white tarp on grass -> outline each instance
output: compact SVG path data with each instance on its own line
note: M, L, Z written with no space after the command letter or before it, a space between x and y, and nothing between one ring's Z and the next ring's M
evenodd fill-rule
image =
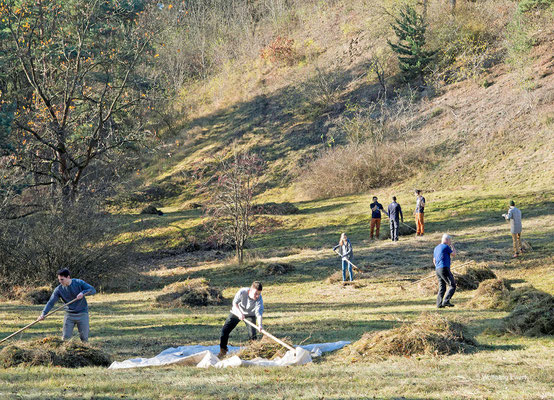
M244 366L261 366L266 367L279 366L302 365L311 362L312 358L320 356L324 352L328 352L340 349L351 342L345 341L338 341L340 342L329 343L313 344L296 347L296 351L289 350L283 357L272 360L257 358L253 360L243 360L236 356L220 361L215 354L219 352L219 346L202 346L198 345L190 346L182 346L175 348L169 348L152 358L139 358L131 359L120 362L113 362L108 369L121 369L156 366L175 365L173 364L196 366L202 368L207 368L211 367L222 368ZM237 352L241 348L229 346L229 353Z

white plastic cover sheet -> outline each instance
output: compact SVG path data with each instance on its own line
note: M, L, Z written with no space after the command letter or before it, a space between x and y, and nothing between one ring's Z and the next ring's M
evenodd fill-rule
M297 365L302 365L311 362L313 357L318 357L324 352L328 352L340 349L351 342L345 341L339 341L332 343L325 343L305 345L296 347L296 351L289 350L283 357L272 360L257 358L253 360L242 360L237 355L221 361L214 354L219 352L219 346L202 346L198 345L190 346L182 346L175 348L169 348L152 358L139 358L131 359L120 362L113 362L108 369L121 369L143 367L170 365L174 364L196 366L200 368L207 368L211 367L220 368L247 366L256 366L271 367ZM240 348L229 346L229 353L237 352Z

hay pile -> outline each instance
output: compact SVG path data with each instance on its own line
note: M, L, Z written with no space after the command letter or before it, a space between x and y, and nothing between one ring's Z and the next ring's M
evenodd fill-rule
M506 280L502 279L489 279L480 283L478 288L473 297L465 306L475 309L498 309L502 310L506 309L510 306L511 298L511 292L512 288Z
M279 275L283 275L288 273L294 271L294 266L290 264L282 263L269 263L271 264L266 264L264 268L265 275L272 275L274 276Z
M241 349L237 354L241 359L246 360L251 360L259 357L267 359L273 359L277 357L283 357L287 351L286 348L267 337L263 336L261 340L253 341L249 342L248 346ZM293 346L291 341L289 337L282 339L285 343Z
M354 271L354 281L350 282L349 279L349 275L347 271L346 276L347 280L343 282L342 277L342 271L336 271L328 277L325 281L325 283L330 284L337 284L353 286L355 288L360 288L366 286L359 281L362 279L370 278L369 274L362 272L358 272Z
M469 351L477 344L469 334L461 323L451 321L437 313L422 313L414 323L405 323L400 327L388 330L376 332L366 332L361 339L344 349L342 356L353 359L360 359L366 357L372 357L381 358L391 356L409 356L422 354L433 355L446 355Z
M204 278L196 278L178 282L168 285L163 290L164 293L156 297L156 305L164 307L203 306L220 304L224 301L220 290L211 286L208 280Z
M15 367L20 365L25 366L57 366L70 368L74 368L90 366L101 366L106 367L110 365L112 361L110 356L102 351L84 343L69 341L64 341L55 337L47 337L30 343L9 345L0 351L0 366L7 368Z
M30 304L46 304L48 301L52 293L52 288L48 286L44 286L32 288L24 286L22 287L15 287L13 290L13 297L20 300L25 303Z
M548 293L540 291L531 286L526 286L515 290L511 293L510 300L510 307L513 307L513 311L504 319L504 326L505 330L513 334L529 336L554 335L554 297Z
M270 203L258 204L252 206L252 213L255 214L283 215L299 214L300 210L295 205L289 202L278 203L272 202L268 202Z
M495 279L497 278L494 272L486 264L480 263L482 264L474 264L462 268L453 272L454 277L456 282L457 290L463 291L466 290L474 290L478 288L480 282L490 279ZM438 282L436 278L430 278L417 284L417 286L419 291L427 295L435 294L438 293Z

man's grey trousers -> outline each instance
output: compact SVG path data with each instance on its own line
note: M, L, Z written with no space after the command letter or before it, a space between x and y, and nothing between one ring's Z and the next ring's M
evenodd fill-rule
M77 325L78 330L81 341L86 342L88 341L89 333L89 316L88 312L78 313L70 313L66 312L64 317L63 328L63 339L66 340L71 339L75 325Z

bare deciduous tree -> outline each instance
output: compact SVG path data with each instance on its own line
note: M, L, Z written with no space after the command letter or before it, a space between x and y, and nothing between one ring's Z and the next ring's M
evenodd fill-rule
M208 213L214 220L213 228L223 241L229 239L234 242L235 246L237 261L242 264L244 257L244 249L252 232L251 227L252 203L253 193L258 183L258 179L262 168L262 160L256 155L247 153L241 154L235 151L229 160L220 160L220 172L215 176L216 180L209 208Z

